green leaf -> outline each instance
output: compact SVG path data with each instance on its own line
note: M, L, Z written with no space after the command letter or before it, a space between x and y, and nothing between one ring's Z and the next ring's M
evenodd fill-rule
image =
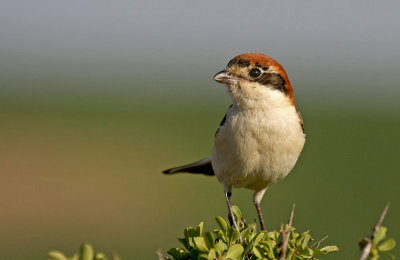
M314 256L320 255L324 255L325 254L321 252L320 249L317 248L316 250L315 248L313 252Z
M187 259L197 259L197 258L200 253L198 250L195 249L188 252L189 254L189 258Z
M171 255L175 260L185 260L190 258L190 257L189 253L181 249L177 248L171 248L167 253Z
M396 243L394 239L392 238L388 238L390 239L385 240L383 243L378 246L378 250L381 251L389 251L393 249L395 247Z
M239 237L239 232L235 229L231 227L229 227L227 233L227 235L229 242L235 242Z
M373 244L376 245L381 241L386 238L387 228L383 226L381 226L378 230L373 240Z
M80 260L93 260L94 256L94 250L91 244L86 243L81 246L80 255Z
M254 238L253 243L255 247L264 236L264 233L262 232L261 232Z
M305 234L304 235L304 236L302 244L302 249L305 249L307 246L311 238L311 235L307 233Z
M215 245L215 249L216 251L219 256L222 256L225 251L226 249L227 251L227 245L221 240L219 240Z
M252 240L252 234L248 229L247 227L246 229L245 229L240 232L240 236L242 237L243 241L244 242L248 242Z
M217 238L222 240L227 243L228 241L226 234L222 229L218 229L214 230L214 232L217 236Z
M259 259L262 259L264 256L264 250L259 246L254 246L252 251L255 256Z
M268 254L266 255L270 258L272 258L274 257L274 253L273 253L275 246L276 248L276 243L275 241L267 240L263 240L265 241L260 241L259 244L260 245L264 246L264 251Z
M184 229L184 234L185 238L188 243L188 249L189 251L190 247L194 247L193 241L193 237L196 237L198 232L192 227L191 227Z
M201 252L208 253L209 250L208 249L206 245L205 241L203 237L195 237L194 240L195 247Z
M286 259L294 259L293 255L295 255L295 250L293 249L289 249L286 256Z
M196 234L197 236L201 236L202 232L203 232L203 228L204 222L201 222L196 229Z
M394 255L387 252L381 252L383 256L384 255L393 260L395 260L395 256Z
M254 224L250 224L247 228L242 229L241 233L240 231L240 236L241 236L243 240L248 242L252 240L253 239L255 235L254 230L255 230L255 226Z
M205 253L198 255L197 260L208 260L208 254L203 254Z
M370 252L371 259L378 259L379 255L379 253L377 249L373 247Z
M198 230L196 230L192 227L188 227L190 228L186 228L184 231L184 234L186 239L189 240L189 238L192 238L198 236Z
M337 246L333 245L329 246L326 246L322 248L318 249L322 252L320 253L326 254L330 252L340 251L339 250L339 248Z
M243 246L239 244L235 244L228 249L226 257L228 259L241 259L242 255L242 254L244 250Z
M300 234L294 232L294 231L293 229L290 233L290 237L296 240L300 235Z
M267 232L267 235L268 239L276 240L276 236L275 232L271 231L272 232Z
M208 260L213 260L217 258L216 252L215 249L211 249L209 252L208 256Z
M187 240L184 238L178 238L178 241L187 249L189 249L189 245Z
M253 247L253 242L249 242L251 243L248 243L246 247L245 246L244 255L248 255L251 251L252 253Z
M228 228L228 224L225 219L224 219L221 217L216 217L216 220L221 229L225 232L223 233L226 233Z
M263 240L265 241L260 241L259 244L260 245L264 246L263 249L265 253L267 258L270 259L275 259L275 257L274 248L276 244L275 241L267 240Z
M211 232L206 232L203 236L208 249L213 248L214 248L215 243L215 239L213 233Z
M239 225L240 222L242 217L242 214L238 206L234 205L232 207L232 212L234 213L236 221Z
M307 259L312 258L313 254L313 250L310 248L306 248L299 251L299 252L301 256L305 259Z
M48 252L48 259L51 260L68 260L67 256L63 253L60 251L56 250L52 250Z

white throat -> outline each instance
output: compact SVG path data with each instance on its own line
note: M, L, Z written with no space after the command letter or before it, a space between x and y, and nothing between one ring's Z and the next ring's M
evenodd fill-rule
M272 86L265 86L261 84L254 82L240 82L240 83L228 86L228 91L232 99L234 106L241 110L270 110L281 109L294 106L292 100L283 92L273 88Z

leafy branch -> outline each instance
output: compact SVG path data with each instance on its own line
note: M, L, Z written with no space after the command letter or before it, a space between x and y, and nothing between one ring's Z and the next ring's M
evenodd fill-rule
M237 223L239 223L239 231L229 225L229 221L221 217L215 217L219 228L203 233L203 221L195 228L191 227L184 229L184 237L178 239L184 248L172 248L167 252L171 257L176 260L199 259L206 260L216 259L220 260L227 259L244 259L242 260L253 259L316 259L315 256L325 255L338 250L336 245L320 247L321 242L310 244L314 240L308 231L301 233L297 233L292 225L294 211L293 207L288 224L282 225L279 231L263 231L257 232L255 224L247 225L243 218L239 208L233 205L232 209ZM170 258L163 256L164 260ZM242 237L242 242L238 239Z
M257 232L255 223L249 224L244 219L240 210L236 205L232 207L233 214L238 225L238 230L234 227L230 225L227 219L220 217L215 217L218 227L212 231L203 231L204 222L202 222L195 228L189 227L184 230L184 237L177 240L184 246L180 248L172 248L167 252L169 256L163 255L160 249L156 252L160 260L168 259L181 260L197 259L202 260L245 260L268 259L274 260L281 259L293 260L312 259L340 250L335 245L321 246L327 237L325 237L317 241L313 239L309 231L298 233L293 225L294 209L294 204L290 215L288 223L284 225L282 224L279 230ZM360 247L362 251L360 260L367 260L365 259L377 260L381 255L386 256L391 259L395 259L389 251L395 247L395 239L386 237L388 229L381 225L389 208L389 203L383 211L379 219L372 232L371 236L363 238L360 242ZM119 256L113 253L110 259L103 252L96 252L90 244L85 243L81 247L80 252L68 258L63 252L56 250L52 250L48 252L48 260L122 260Z
M387 238L386 234L388 229L382 225L383 221L391 203L388 203L381 214L377 224L375 226L370 237L364 237L360 242L360 247L362 251L361 255L360 260L366 260L369 255L371 260L377 260L380 253L394 260L395 256L387 252L391 250L395 247L396 243L393 238Z

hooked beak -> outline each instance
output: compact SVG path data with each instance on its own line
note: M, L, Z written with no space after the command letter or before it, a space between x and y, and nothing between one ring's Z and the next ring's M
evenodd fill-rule
M220 83L226 84L228 85L236 83L240 80L239 78L235 77L229 72L225 70L223 70L219 72L214 76L214 80Z

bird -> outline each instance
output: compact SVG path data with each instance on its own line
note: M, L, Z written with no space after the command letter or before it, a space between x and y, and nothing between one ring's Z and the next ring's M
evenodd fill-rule
M284 68L275 60L265 54L257 53L245 53L236 56L229 61L225 69L215 74L214 80L225 85L232 101L215 134L211 156L189 164L164 170L163 174L189 173L215 176L223 186L228 210L228 218L237 230L238 226L233 216L231 202L232 188L246 188L254 191L253 200L257 213L261 230L265 229L260 203L265 193L269 187L286 177L295 165L305 144L305 136L303 119L295 104L294 91Z

